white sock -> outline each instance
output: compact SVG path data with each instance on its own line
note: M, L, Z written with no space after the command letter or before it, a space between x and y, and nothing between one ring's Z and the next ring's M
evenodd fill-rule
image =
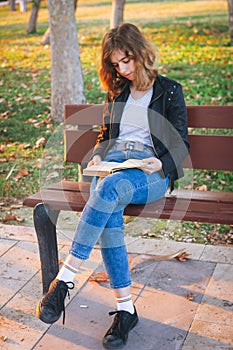
M73 282L78 271L78 270L73 267L67 263L64 263L59 272L56 278L65 282Z
M135 312L133 303L131 294L127 296L122 298L116 298L117 306L117 310L120 311L122 311L121 310L130 312L132 315Z

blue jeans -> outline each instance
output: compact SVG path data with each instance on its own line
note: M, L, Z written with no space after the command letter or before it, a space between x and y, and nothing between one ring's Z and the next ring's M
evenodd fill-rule
M128 287L131 283L127 252L124 240L124 227L123 214L125 207L129 204L145 204L163 198L168 188L168 178L163 178L156 172L149 175L138 169L126 169L128 170L119 171L108 176L99 181L99 177L94 177L91 186L91 191L90 196L80 217L72 244L70 254L80 259L87 260L95 244L99 241L103 259L110 281L110 286L114 289ZM141 159L150 157L154 155L151 149L145 146L144 152L128 151L118 151L113 148L107 154L104 160L122 162L130 158L134 158Z

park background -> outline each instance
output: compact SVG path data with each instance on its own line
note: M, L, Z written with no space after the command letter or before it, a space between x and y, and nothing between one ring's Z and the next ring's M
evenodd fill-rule
M1 141L0 150L0 216L3 223L28 225L30 221L22 205L23 199L40 188L40 174L45 148L59 124L53 121L50 114L51 105L50 46L41 44L41 40L48 27L48 11L46 1L42 1L39 12L36 33L28 35L26 29L29 20L31 3L28 3L28 12L20 12L17 4L15 12L9 11L9 5L0 6L0 47L1 57L0 72L1 102L0 111L1 115L0 122ZM226 0L170 1L147 1L125 0L124 21L138 25L146 36L155 44L159 53L158 67L161 74L177 80L182 84L187 105L233 105L232 77L233 73L233 50L230 40L228 8ZM79 0L76 14L78 37L85 92L87 103L103 103L105 94L100 86L97 74L101 40L109 25L111 1ZM150 227L149 237L164 238L202 243L215 243L232 244L232 228L228 226L191 223L176 224L173 232L167 232L165 220L158 220ZM194 188L232 191L233 178L230 172L195 171L192 183L186 185ZM58 163L51 170L50 179L57 181L61 176L70 179L77 179L77 168L64 163ZM228 134L230 130L224 130L223 133ZM212 132L204 129L200 132Z

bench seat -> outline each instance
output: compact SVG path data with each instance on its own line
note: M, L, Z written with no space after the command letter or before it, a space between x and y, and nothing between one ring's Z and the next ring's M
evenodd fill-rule
M226 224L233 224L233 193L229 192L219 192L209 191L189 190L180 189L174 191L164 199L145 205L129 205L125 210L124 214L130 216L138 216L156 218L204 222ZM43 202L48 204L53 210L65 210L81 212L89 196L90 182L76 182L63 180L44 189L30 196L24 201L24 205L30 207L34 207L39 203Z

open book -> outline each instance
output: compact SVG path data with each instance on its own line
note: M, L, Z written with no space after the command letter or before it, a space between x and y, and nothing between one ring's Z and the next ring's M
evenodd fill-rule
M103 161L98 165L89 166L83 170L83 175L92 176L97 176L104 177L114 172L125 169L134 168L140 168L143 162L143 160L137 159L129 159L121 163L115 162L109 162Z

